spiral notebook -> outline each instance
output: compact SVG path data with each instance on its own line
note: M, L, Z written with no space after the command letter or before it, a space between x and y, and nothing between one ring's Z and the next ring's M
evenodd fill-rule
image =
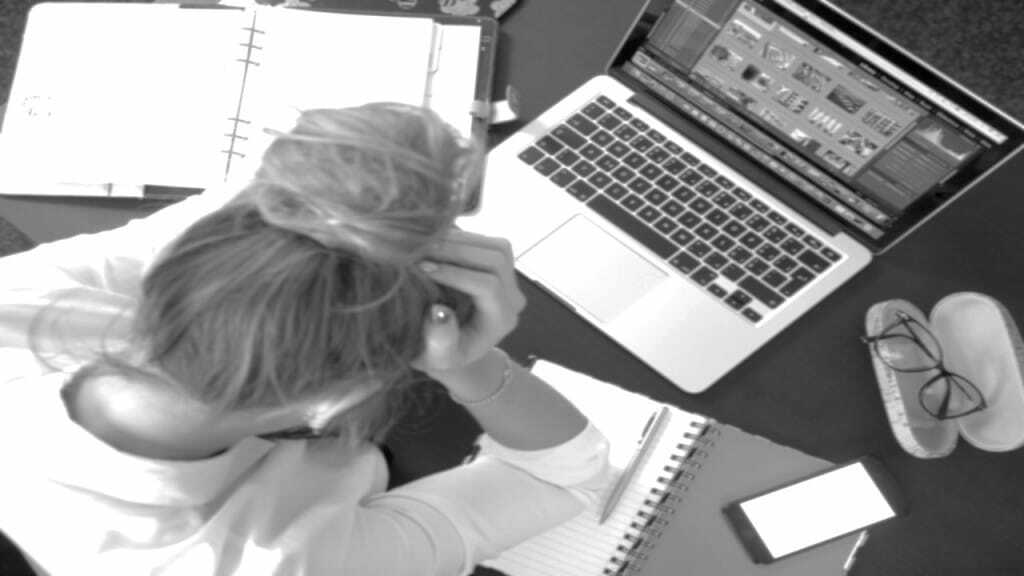
M603 524L597 523L603 498L572 520L508 550L484 565L512 576L596 576L619 575L654 576L740 576L749 575L822 576L841 575L850 567L855 551L865 539L857 533L766 565L752 563L720 511L726 503L829 467L831 463L702 416L670 406L671 416L650 456L640 464L640 470L614 512ZM620 471L628 461L650 413L662 404L646 397L593 379L543 360L532 369L574 402L611 441L611 465Z
M430 107L465 136L485 133L497 30L495 21L488 18L331 12L253 5L244 8L174 4L43 2L30 10L0 136L0 161L4 165L0 193L41 194L60 189L26 183L62 182L72 184L57 194L88 195L95 185L115 185L92 193L133 195L133 189L146 185L200 189L252 168L272 137L266 129L287 131L302 109L352 106L378 100Z

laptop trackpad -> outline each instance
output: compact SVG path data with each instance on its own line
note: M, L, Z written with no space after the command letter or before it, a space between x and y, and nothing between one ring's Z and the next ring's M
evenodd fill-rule
M566 299L573 305L584 309L602 322L609 322L668 276L645 258L613 237L582 215L576 215L518 259L519 266L547 287Z

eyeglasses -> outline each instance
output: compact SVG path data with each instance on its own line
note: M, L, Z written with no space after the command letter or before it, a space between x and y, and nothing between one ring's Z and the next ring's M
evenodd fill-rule
M906 373L918 373L934 370L938 371L922 385L918 392L918 401L926 412L938 419L952 419L986 409L987 404L980 390L966 378L948 370L943 361L943 351L936 337L923 325L905 312L897 312L895 321L885 328L876 336L865 336L861 339L881 361L894 370Z

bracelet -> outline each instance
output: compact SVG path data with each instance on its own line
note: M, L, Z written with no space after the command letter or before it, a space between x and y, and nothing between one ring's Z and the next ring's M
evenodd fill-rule
M453 393L448 393L453 401L461 405L469 407L477 407L491 402L497 398L509 384L513 377L513 362L507 353L498 348L493 349L501 354L504 366L502 372L501 381L498 387L488 395L483 398L476 400L466 400Z

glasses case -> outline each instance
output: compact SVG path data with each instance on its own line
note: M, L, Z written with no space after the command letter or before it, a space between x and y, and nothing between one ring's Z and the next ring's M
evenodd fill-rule
M974 292L957 292L943 298L933 307L929 319L912 303L897 299L884 301L871 306L866 315L867 336L876 336L895 322L902 311L932 332L942 349L942 359L946 369L967 379L980 391L987 405L984 409L955 418L939 419L926 412L920 405L918 391L936 371L907 372L895 370L873 352L871 358L888 418L897 441L908 453L921 458L935 458L947 455L954 449L960 436L977 448L989 451L1009 451L1024 445L1024 348L1017 325L1004 306L992 297ZM877 342L878 352L884 352L885 340Z

